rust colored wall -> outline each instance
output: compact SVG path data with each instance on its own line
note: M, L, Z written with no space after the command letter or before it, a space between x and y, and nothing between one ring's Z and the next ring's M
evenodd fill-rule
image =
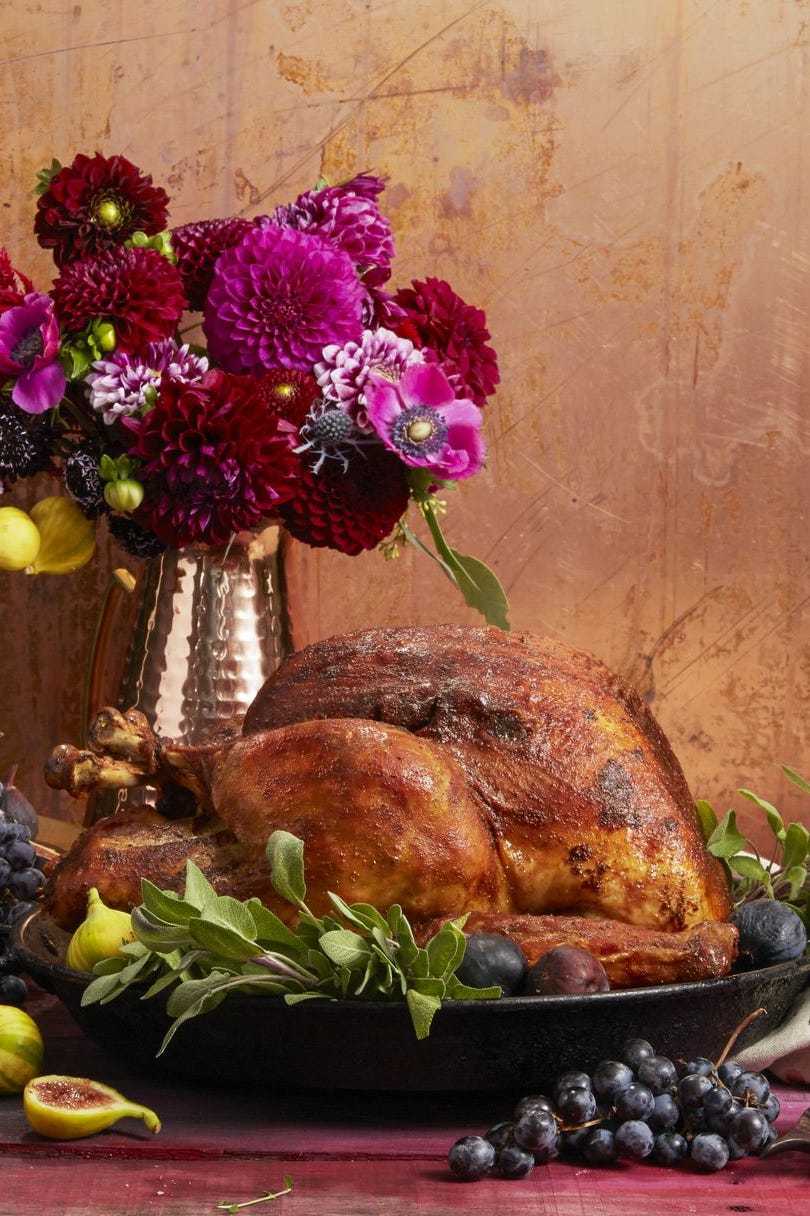
M391 179L384 203L398 240L397 283L436 273L486 310L501 359L503 386L487 411L488 471L454 494L447 529L452 543L491 562L509 590L515 627L554 634L597 653L642 688L676 747L694 792L725 810L739 784L752 787L807 821L807 800L780 778L780 762L809 774L810 607L807 540L808 362L810 7L801 0L659 0L340 0L195 0L93 1L55 9L19 0L0 0L5 52L0 88L3 239L18 264L46 285L52 267L32 245L30 187L39 166L81 151L123 152L169 188L173 222L270 209L316 181L372 167ZM30 784L52 743L77 737L82 676L110 557L103 551L99 563L65 580L1 575L0 769L19 759ZM291 560L299 642L374 623L475 620L424 560L404 554L393 568L375 554L356 559L298 549ZM43 791L50 813L74 813Z

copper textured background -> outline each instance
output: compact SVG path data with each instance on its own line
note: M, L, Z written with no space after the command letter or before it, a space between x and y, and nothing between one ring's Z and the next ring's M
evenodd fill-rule
M58 7L0 0L4 60L0 78L2 239L19 266L49 286L50 258L33 248L31 185L38 167L81 151L121 152L153 174L172 194L172 221L266 211L326 176L373 168L391 179L383 203L398 239L395 283L438 274L486 310L501 360L503 386L487 411L488 469L452 496L447 528L450 542L491 562L509 590L514 627L551 633L598 654L644 691L675 746L694 792L726 810L738 785L750 786L807 822L809 801L780 778L781 762L809 774L810 587L807 537L810 233L810 5L806 0L494 0L195 0L97 0ZM111 555L102 546L102 560L69 579L1 575L0 770L20 759L23 780L51 814L77 814L39 786L41 759L54 742L78 738L82 680ZM476 620L424 559L405 554L392 566L375 553L355 559L297 548L290 557L297 642L376 623Z

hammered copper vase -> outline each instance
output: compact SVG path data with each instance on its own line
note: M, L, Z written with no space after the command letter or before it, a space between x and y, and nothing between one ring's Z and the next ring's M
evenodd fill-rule
M292 648L283 574L281 529L272 527L224 550L203 546L165 552L147 564L130 595L114 583L99 624L89 676L85 710L87 721L103 706L112 704L123 710L134 707L144 713L157 734L187 743L199 743L215 725L244 713L262 684ZM132 791L100 792L89 801L86 823L128 804L151 800L154 791L144 787Z

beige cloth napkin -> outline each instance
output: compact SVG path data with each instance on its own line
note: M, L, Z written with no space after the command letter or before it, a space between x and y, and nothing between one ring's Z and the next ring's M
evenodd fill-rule
M757 1042L737 1053L732 1050L732 1054L747 1070L760 1071L766 1068L785 1083L810 1086L810 986L799 995L782 1024Z

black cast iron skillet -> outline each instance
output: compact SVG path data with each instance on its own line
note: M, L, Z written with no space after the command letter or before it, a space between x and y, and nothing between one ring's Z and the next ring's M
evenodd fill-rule
M163 1056L155 1056L168 1024L164 995L145 1001L132 989L108 1005L81 1006L81 997L91 977L63 966L67 936L38 909L15 926L12 943L0 970L25 972L62 1000L79 1026L103 1047L166 1074L213 1081L269 1086L353 1090L424 1091L539 1090L568 1068L590 1070L600 1059L613 1057L628 1037L643 1037L676 1061L703 1055L716 1060L734 1030L753 1010L764 1009L735 1044L741 1049L780 1024L798 994L810 980L810 958L719 979L578 996L511 997L493 1001L447 1002L435 1018L428 1039L417 1041L405 1005L363 1001L312 1001L289 1007L282 998L233 995L211 1012L182 1025Z

